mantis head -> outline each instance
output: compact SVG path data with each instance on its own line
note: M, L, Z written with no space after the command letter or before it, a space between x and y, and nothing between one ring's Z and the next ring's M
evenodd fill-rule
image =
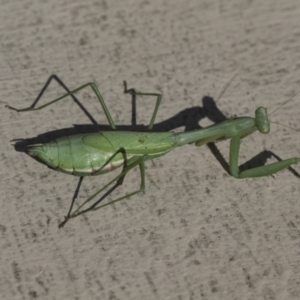
M267 109L263 107L260 107L256 109L255 114L255 120L256 126L259 131L264 134L268 134L270 131L270 123L268 118Z

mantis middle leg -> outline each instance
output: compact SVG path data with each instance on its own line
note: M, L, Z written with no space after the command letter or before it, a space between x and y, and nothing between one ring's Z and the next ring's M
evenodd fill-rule
M156 93L151 93L137 92L133 89L127 89L127 83L128 82L124 81L124 93L128 93L134 96L136 95L147 96L154 96L158 99L156 99L156 104L150 121L149 125L147 129L148 131L152 130L159 107L161 103L162 97L164 95Z

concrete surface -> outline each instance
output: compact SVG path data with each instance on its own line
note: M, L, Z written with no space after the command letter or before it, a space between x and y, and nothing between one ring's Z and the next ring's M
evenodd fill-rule
M156 130L187 130L209 125L226 117L252 115L258 106L268 107L271 113L300 88L300 6L297 0L277 1L210 1L184 0L150 1L76 1L25 1L1 1L0 21L1 183L0 238L0 299L270 299L300 299L300 183L299 178L300 166L294 166L294 172L286 170L273 177L239 180L232 178L206 146L200 148L190 145L176 149L158 160L146 164L146 193L72 220L62 230L57 227L67 212L79 179L53 171L21 152L16 151L9 140L34 138L41 134L67 128L71 132L73 124L88 125L92 122L71 99L38 112L19 114L5 108L5 104L20 107L31 106L52 74L57 75L70 90L90 81L97 83L117 125L126 130L131 124L131 96L123 94L122 80L127 80L129 86L145 92L161 92L165 95L155 125ZM272 153L281 158L299 156L300 148L299 132L272 123L272 132L266 136L256 133L243 140L240 158L241 164L261 153L260 158L268 163L276 161ZM272 115L270 119L300 129L300 95ZM104 129L107 122L99 104L88 89L76 96ZM145 129L155 100L143 96L137 100L137 128ZM78 204L110 179L109 175L84 179L79 193ZM133 190L139 183L139 173L135 171L127 175L123 186L115 191L105 201ZM63 88L53 80L39 102L44 103L64 93ZM227 161L229 143L217 143L217 148ZM217 101L217 107L213 108L212 101Z

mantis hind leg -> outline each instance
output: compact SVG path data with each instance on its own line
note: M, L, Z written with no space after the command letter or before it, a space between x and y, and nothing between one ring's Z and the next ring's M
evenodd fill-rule
M151 119L147 129L148 131L152 130L159 107L161 103L162 97L164 95L156 93L151 93L137 92L133 89L127 89L127 83L128 82L124 81L124 93L128 93L132 95L133 96L139 95L144 96L152 96L156 97L156 103Z
M230 147L230 154L229 165L230 173L233 177L240 178L248 178L261 177L271 175L291 166L292 164L296 164L300 162L300 158L294 157L296 158L291 158L270 164L258 167L253 168L240 172L238 166L238 158L240 146L240 142L241 138L239 136L235 136L231 138Z
M147 156L144 156L129 160L127 165L123 168L122 172L99 190L82 203L73 213L68 215L65 219L59 226L60 228L64 226L69 219L74 218L90 211L95 211L99 209L112 204L120 201L130 197L140 192L145 192L145 167L144 162ZM141 183L139 189L124 196L120 197L102 205L98 204L103 200L102 198L94 203L88 209L80 210L88 203L93 199L100 193L114 183L120 180L123 180L128 171L133 168L138 165L139 165L141 177Z
M6 105L7 108L20 112L31 111L40 110L61 100L76 93L81 90L89 86L91 87L98 99L106 116L109 123L112 129L116 129L116 127L111 116L102 96L99 91L95 83L91 82L83 85L67 93L62 96L55 99L43 105L36 108L28 107L30 108L19 109Z

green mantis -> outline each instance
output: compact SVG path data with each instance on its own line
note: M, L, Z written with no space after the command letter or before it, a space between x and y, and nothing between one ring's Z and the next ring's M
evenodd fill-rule
M300 162L300 158L295 157L283 160L271 164L239 171L238 162L241 139L257 131L267 135L271 129L266 108L260 107L256 109L254 118L250 117L242 117L229 119L217 124L201 129L188 132L152 132L153 125L162 99L162 94L137 92L127 89L125 81L125 92L134 95L143 95L156 97L156 103L147 132L117 131L114 122L96 85L90 82L62 96L36 108L17 109L10 106L6 106L18 112L40 110L61 100L87 87L91 88L97 97L102 107L112 131L106 131L62 137L48 143L28 145L28 154L55 170L77 176L94 176L104 174L122 166L121 173L92 195L72 212L72 205L64 221L58 226L63 227L68 220L90 211L94 211L132 196L145 190L145 162L163 156L175 148L194 142L197 147L209 143L230 139L229 173L236 178L246 178L259 177L271 175L292 165ZM99 200L86 209L83 208L100 193L123 178L132 168L139 166L141 180L139 189L109 202L101 205Z

